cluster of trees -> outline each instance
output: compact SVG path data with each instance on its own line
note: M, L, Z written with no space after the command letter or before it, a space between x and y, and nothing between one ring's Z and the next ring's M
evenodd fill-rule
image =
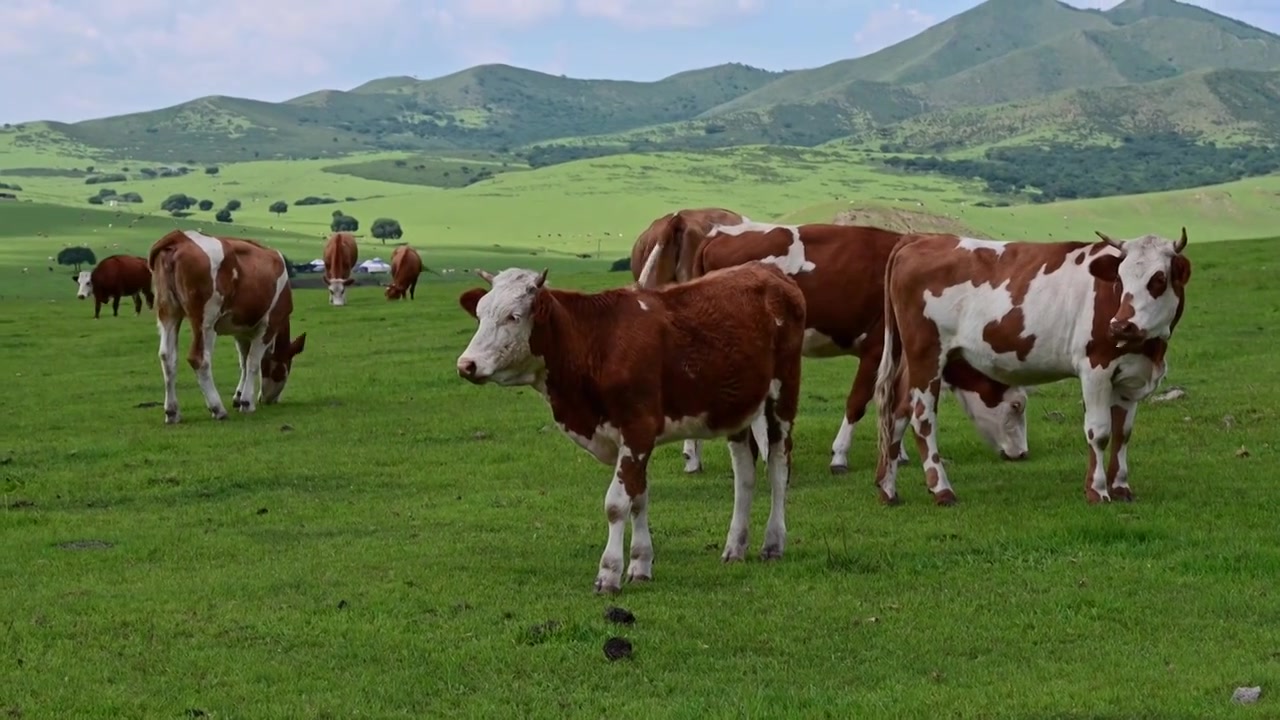
M356 232L359 228L359 221L354 217L346 215L340 209L332 211L332 219L330 227L332 232Z
M9 190L13 191L18 192L22 191L22 187L16 184L10 183L0 182L0 190Z
M1170 133L1136 137L1125 137L1117 147L1077 145L1062 143L989 149L982 159L948 159L937 157L891 157L884 161L886 165L911 172L931 172L965 179L978 178L985 181L987 192L999 195L1025 195L1037 202L1155 192L1224 183L1244 178L1269 174L1280 170L1280 151L1273 147L1253 145L1223 147Z
M92 265L96 264L96 257L91 249L87 247L70 247L61 249L56 257L56 262L61 265L68 266L73 266L76 273L80 272L82 265Z
M305 206L327 204L332 204L338 202L338 200L328 197L307 196L294 202L294 206Z
M376 218L370 228L370 232L373 237L379 239L384 245L388 239L395 240L399 240L403 235L403 231L400 224L397 220L390 218Z
M160 205L161 209L176 217L184 217L190 214L189 209L194 207L206 212L212 210L215 205L213 201L206 199L201 200L183 193L175 193L167 197ZM242 207L242 202L236 199L230 199L224 207L215 212L215 220L224 223L229 223L233 221L232 213Z
M95 195L88 197L88 203L95 205L102 205L109 201L136 203L144 202L142 196L136 192L131 192L119 193L113 188L103 188Z
M110 174L94 175L85 179L85 184L100 184L114 182L124 182L128 181L128 176L122 173L108 173Z

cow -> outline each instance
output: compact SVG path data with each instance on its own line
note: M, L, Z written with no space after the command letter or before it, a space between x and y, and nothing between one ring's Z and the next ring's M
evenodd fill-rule
M438 275L428 268L425 268L418 252L406 244L398 246L393 252L391 260L391 281L384 291L385 297L389 300L403 299L407 293L410 300L414 299L417 282L420 275L424 269Z
M732 211L719 208L704 208L700 209L684 209L669 213L653 221L637 238L633 246L630 263L633 279L639 283L642 268L652 255L656 255L657 266L654 272L659 276L681 282L691 279L693 262L697 251L707 232L716 224L734 224L747 221L746 217Z
M627 286L592 294L545 287L547 273L515 268L494 275L477 271L492 287L464 291L458 302L479 322L475 334L457 360L457 373L471 383L534 387L546 399L560 430L595 458L615 470L604 500L609 534L595 583L597 593L617 593L622 585L624 522L630 515L632 532L628 580L652 580L653 549L648 524L648 462L656 446L691 437L728 439L735 482L734 509L722 557L725 563L744 559L756 465L748 441L753 420L764 415L770 453L766 468L772 499L761 555L766 560L781 558L785 543L784 505L791 464L793 427L798 403L805 310L803 296L792 280L774 266L755 263L705 275L690 282L654 290Z
M156 280L156 310L159 335L159 356L165 384L165 423L170 424L181 422L176 393L177 337L183 318L190 318L192 338L188 358L213 419L224 420L228 415L213 380L211 366L216 335L230 335L235 339L240 359L240 377L232 403L242 413L254 413L258 398L264 405L278 402L291 373L293 359L305 349L306 332L290 341L290 317L293 306L285 256L250 239L208 236L197 231L173 230L161 238L151 248L147 262Z
M323 259L325 266L323 278L327 286L331 305L342 306L346 304L345 296L346 288L355 282L352 274L358 256L357 245L353 234L349 232L335 232L329 236L323 250Z
M77 298L83 300L92 295L94 299L94 318L99 320L101 307L111 299L113 316L118 316L119 303L123 297L132 296L135 304L135 315L141 314L143 296L149 309L154 307L154 295L152 289L152 274L145 258L121 254L106 257L91 271L82 271L72 277L78 284Z
M1178 242L1150 234L1122 242L1095 231L1101 242L1000 242L937 234L907 236L890 256L885 279L885 346L877 376L880 457L876 477L881 502L897 503L896 484L899 448L909 418L916 435L928 487L938 505L952 505L957 499L938 454L935 404L942 379L965 387L977 374L1001 384L1036 385L1073 377L1080 379L1084 404L1084 432L1089 451L1084 495L1087 503L1134 500L1128 480L1127 448L1138 403L1158 387L1167 372L1166 350L1183 312L1192 263L1183 253L1187 239L1185 227ZM1104 469L1104 452L1111 441L1110 465Z
M756 260L775 262L792 275L805 296L807 313L804 353L807 357L826 358L851 355L858 358L858 368L848 395L843 420L831 446L830 471L834 474L846 474L853 433L872 397L876 370L879 366L883 334L883 274L889 255L901 238L901 234L876 227L825 224L782 225L750 222L712 227L700 245L689 271L692 276ZM1027 394L1022 388L1009 388L1003 395L991 394L992 402L988 404L976 393L952 387L952 391L986 443L1008 461L1027 458L1026 415ZM698 472L701 468L700 447L696 439L684 442L685 472ZM648 287L679 280L656 265L638 284Z

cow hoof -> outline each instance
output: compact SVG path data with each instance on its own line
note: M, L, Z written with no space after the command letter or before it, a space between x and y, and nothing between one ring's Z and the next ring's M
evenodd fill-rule
M692 458L686 454L684 457L685 461L684 472L688 474L695 474L701 472L702 468L699 460Z
M246 414L250 414L255 412L256 408L252 404L248 403L243 403L237 407L240 413Z
M1130 487L1113 487L1110 491L1110 496L1113 501L1126 502L1131 503L1135 500Z
M726 548L722 555L722 563L726 564L730 563L743 561L745 558L745 548Z
M1110 502L1111 499L1109 495L1099 493L1091 488L1087 489L1085 494L1087 504L1094 505L1106 502Z
M843 475L848 473L849 469L847 464L834 464L829 467L831 475Z
M878 490L880 503L887 506L896 506L901 504L900 498L897 494L889 495L882 490Z
M597 594L608 595L618 594L621 589L620 585L617 580L602 578L598 578L595 582L594 589Z
M935 494L934 497L935 504L939 506L953 506L958 502L953 490L947 489Z
M180 412L176 411L166 411L165 416L165 424L179 424L181 420Z
M763 547L760 554L760 559L765 562L779 560L783 557L783 547L776 545Z
M228 414L225 408L218 408L216 409L211 409L210 411L211 415L214 419L219 421L228 419Z
M646 583L652 581L652 575L647 572L628 572L628 582L635 583Z

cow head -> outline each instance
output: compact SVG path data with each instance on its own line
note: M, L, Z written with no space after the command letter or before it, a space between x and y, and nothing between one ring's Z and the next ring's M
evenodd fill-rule
M501 385L522 385L534 382L541 361L531 353L530 340L533 330L534 303L546 280L547 270L540 272L512 267L495 275L482 271L476 273L492 286L488 291L478 288L466 291L459 298L460 306L478 320L478 327L467 347L457 360L457 372L463 378L478 385L492 380Z
M328 287L329 299L329 304L337 306L345 306L345 291L348 286L354 283L354 278L349 277L345 278L331 278L324 276Z
M293 358L304 351L306 340L305 332L283 348L277 347L263 357L261 368L261 386L260 399L263 404L275 404L279 399L289 378Z
M405 288L402 287L393 282L386 286L384 293L385 297L389 300L394 300L402 298L405 293Z
M1191 263L1182 253L1187 243L1185 226L1176 242L1154 235L1147 235L1128 241L1116 241L1101 232L1094 231L1108 245L1117 250L1119 254L1098 256L1089 265L1090 273L1101 281L1120 284L1120 304L1115 314L1109 321L1109 330L1114 339L1121 342L1134 342L1156 337L1165 338L1171 334L1171 327L1179 314L1185 288L1191 273Z
M956 396L965 412L970 418L983 441L991 448L998 451L1004 460L1025 460L1028 454L1026 411L1028 396L1026 389L1019 387L1010 387L1005 392L1001 402L994 407L989 407L978 394L957 388Z
M91 273L87 271L81 271L76 275L72 275L72 279L78 283L78 289L76 297L82 300L88 298L92 293L92 282Z

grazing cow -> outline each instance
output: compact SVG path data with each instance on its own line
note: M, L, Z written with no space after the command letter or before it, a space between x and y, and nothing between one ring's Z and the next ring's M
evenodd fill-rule
M891 254L885 280L885 346L877 378L880 455L877 482L882 502L895 503L898 452L909 416L916 435L928 486L937 504L953 504L956 498L938 454L935 405L942 379L964 387L977 373L1004 384L1035 385L1077 376L1081 383L1085 409L1084 431L1090 451L1085 482L1086 501L1133 500L1128 478L1127 447L1138 402L1154 391L1165 377L1167 344L1183 312L1192 263L1182 252L1187 242L1185 227L1177 243L1152 234L1119 243L1098 232L1102 242L993 242L939 234L908 236ZM1111 444L1110 465L1103 470L1108 440Z
M111 299L113 316L117 316L121 297L132 296L135 303L135 315L139 315L142 308L142 297L145 296L148 309L154 307L154 295L152 291L152 274L145 258L126 255L113 255L103 259L92 271L82 271L72 277L78 284L77 298L83 300L92 294L94 298L94 318L98 320L101 307Z
M323 250L323 259L325 266L323 278L328 287L329 303L336 306L345 306L345 292L347 287L355 282L352 273L358 256L357 245L353 234L349 232L334 232L327 240Z
M791 431L797 410L805 311L803 296L794 283L776 267L756 262L657 290L626 287L590 294L544 287L546 273L512 268L495 275L479 272L493 289L470 289L460 296L460 305L479 321L475 335L457 361L457 373L469 382L532 386L545 397L561 430L600 462L616 467L604 501L609 530L595 585L597 592L618 592L622 578L624 523L630 514L632 531L628 579L651 580L653 552L648 523L647 465L655 446L690 437L728 437L735 480L734 510L722 558L726 563L744 558L755 471L749 440L753 420L764 414L770 453L767 465L772 501L761 557L781 558L785 542L784 504L791 463Z
M692 276L757 260L775 262L793 277L805 296L807 325L803 354L817 359L848 355L858 357L858 367L847 400L843 420L831 447L830 471L837 474L848 472L848 455L855 426L863 417L874 390L874 381L883 345L883 275L889 255L902 236L898 233L874 227L819 224L792 226L748 222L711 228L690 269ZM1003 395L989 394L993 401L990 405L976 393L954 387L950 388L984 441L1008 460L1026 459L1026 392L1021 388L1010 389ZM686 473L701 470L699 441L685 441ZM645 288L677 280L670 275L662 276L656 266L638 283Z
M213 418L223 421L228 415L213 380L211 365L216 335L234 336L240 356L240 378L232 402L243 413L253 413L258 396L264 405L277 403L289 378L293 359L305 349L306 333L290 342L290 315L293 307L287 267L283 255L248 239L208 236L196 231L173 230L151 247L148 263L156 279L156 309L160 339L159 354L165 385L165 423L181 421L176 394L177 336L183 318L191 319L192 342L187 356Z
M692 278L692 268L695 256L707 232L716 224L735 224L747 221L745 217L732 211L716 208L686 209L667 214L655 220L637 238L633 246L630 264L633 277L639 283L642 268L652 255L656 256L656 276L682 282Z
M418 279L425 267L418 252L408 245L400 245L393 252L390 265L392 278L384 292L386 298L390 300L403 299L407 293L410 299L413 300ZM425 268L429 272L433 272L429 268Z

